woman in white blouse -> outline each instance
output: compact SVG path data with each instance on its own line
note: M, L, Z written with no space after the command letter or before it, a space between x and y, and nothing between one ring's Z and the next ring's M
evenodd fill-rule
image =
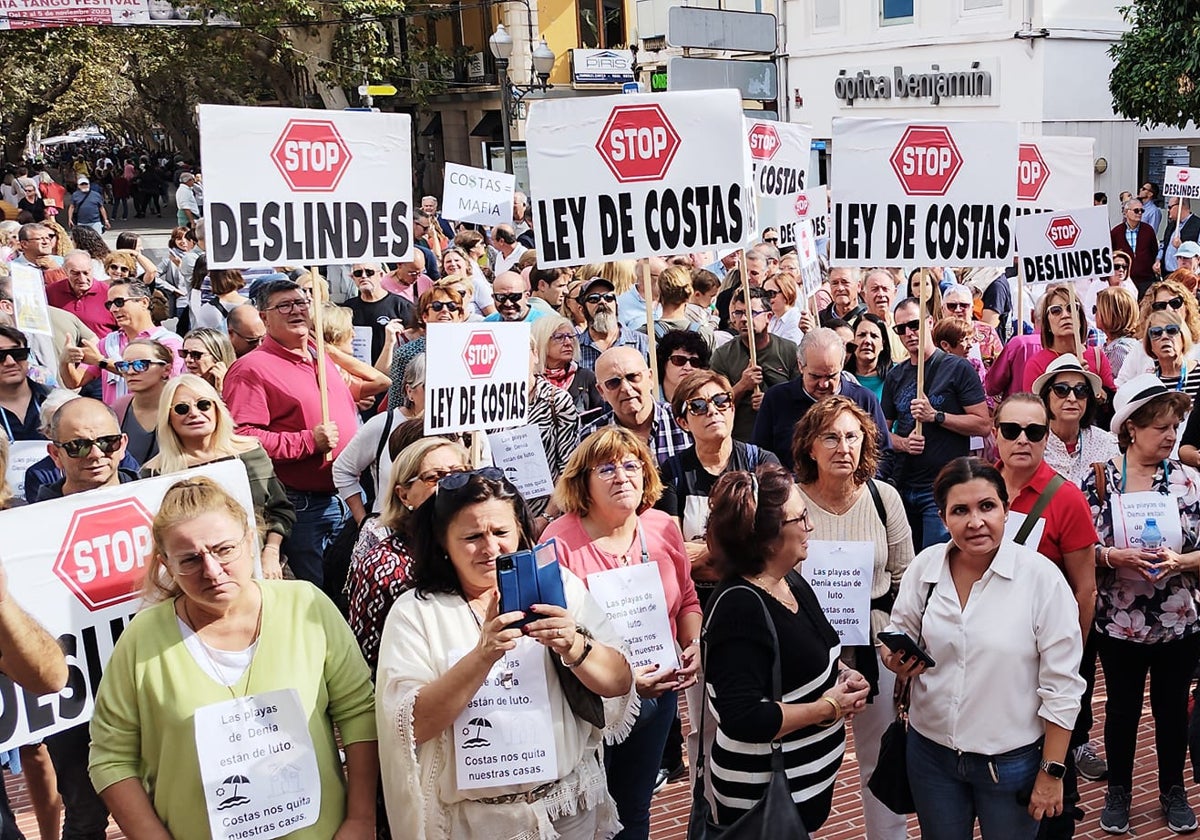
M934 499L952 542L928 547L914 559L902 580L889 629L905 633L930 655L936 664L928 669L898 651L888 651L883 664L902 678L912 678L907 751L908 774L924 840L971 840L977 819L984 840L1033 840L1041 819L1062 813L1066 752L1085 684L1078 671L1082 650L1077 605L1062 573L1046 557L1003 538L1008 502L1005 481L995 468L976 458L956 458L945 467L934 482Z
M1078 487L1092 470L1092 464L1107 461L1118 454L1116 436L1095 424L1099 399L1103 396L1102 383L1097 375L1082 368L1077 357L1072 354L1065 354L1053 360L1044 373L1034 381L1032 391L1044 402L1050 423L1044 459L1054 470Z
M768 328L769 332L799 344L804 334L799 325L802 310L797 307L799 288L797 278L790 273L780 272L763 282L762 295L769 303L772 313Z

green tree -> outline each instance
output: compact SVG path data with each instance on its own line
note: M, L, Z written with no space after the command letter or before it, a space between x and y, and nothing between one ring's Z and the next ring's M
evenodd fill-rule
M1182 128L1190 121L1200 121L1200 4L1178 0L1136 0L1120 10L1130 27L1108 51L1115 64L1109 81L1115 112L1142 125L1154 124Z

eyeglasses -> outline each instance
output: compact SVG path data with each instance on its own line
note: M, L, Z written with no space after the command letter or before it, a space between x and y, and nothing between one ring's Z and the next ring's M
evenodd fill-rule
M671 354L668 358L668 362L673 366L683 368L681 367L690 366L694 368L698 367L700 360L698 356L690 355L680 353L678 354Z
M896 335L903 337L908 331L919 331L920 319L915 319L907 322L894 324L892 328Z
M843 435L837 433L831 432L823 434L818 437L818 441L825 449L832 450L837 449L843 442L851 449L855 449L862 443L863 437L862 432L850 432Z
M1152 302L1151 307L1152 311L1156 312L1160 312L1165 310L1169 307L1175 310L1181 309L1185 303L1181 296L1177 296L1165 301L1158 301Z
M1078 383L1071 385L1064 383L1055 383L1051 385L1051 390L1056 396L1064 399L1073 394L1078 400L1085 400L1091 391L1090 385L1083 383Z
M1161 338L1165 335L1172 338L1179 335L1181 331L1179 326L1174 324L1169 324L1151 327L1146 331L1151 340L1157 340Z
M252 348L259 346L265 338L265 334L261 336L249 337L244 336L231 330L231 334L237 335L238 338Z
M807 508L800 516L783 520L780 524L781 529L791 524L798 523L802 525L804 531L811 532L814 530Z
M623 382L627 382L632 385L637 386L648 372L643 370L629 373L619 376L612 377L607 379L601 384L606 390L613 391L619 388Z
M584 299L586 303L594 305L602 301L608 303L612 303L616 301L616 295L611 292L607 293L592 293L587 295Z
M206 413L212 409L215 403L212 400L205 398L201 398L192 403L184 402L180 402L173 405L172 409L177 416L185 417L190 414L193 407L198 411L202 413Z
M466 472L466 467L456 467L458 468L438 469L434 469L418 475L406 482L411 485L419 481L423 482L430 487L434 487L441 481L448 476L452 474Z
M440 312L444 310L454 313L460 312L460 306L456 303L452 301L432 301L427 307L435 312Z
M274 306L268 307L262 311L275 311L282 315L287 315L297 311L306 311L310 308L311 302L307 299L293 299L279 303Z
M378 272L373 269L358 269L351 272L353 278L374 277Z
M497 303L519 304L525 297L526 292L517 292L515 293L501 293L492 295Z
M618 470L623 471L626 476L631 477L639 475L643 472L643 465L638 459L630 458L619 463L613 462L599 465L593 468L594 475L607 482L613 482L616 478Z
M6 362L10 359L18 363L27 361L31 352L29 347L15 347L0 349L0 365Z
M731 319L746 319L746 314L745 310L735 310L730 313ZM752 317L754 318L770 314L765 310L752 311Z
M180 359L187 360L198 361L205 356L209 355L207 351L199 350L191 350L181 349L177 351L177 353Z
M124 307L128 302L135 300L142 300L146 298L139 296L129 298L119 297L109 300L104 303L105 308L110 311L115 308L120 309Z
M106 455L110 455L118 449L124 441L124 434L101 436L95 439L80 438L62 442L54 442L54 445L62 449L70 458L77 459L87 457L90 453L93 446Z
M1014 422L1001 422L996 425L1003 438L1009 441L1016 441L1023 432L1030 443L1037 443L1044 439L1048 431L1048 426L1044 424L1031 424L1023 426Z
M160 360L154 360L139 359L127 361L123 360L114 362L112 366L116 372L123 375L144 373L154 366L166 366L167 363Z
M944 305L947 310L956 311L966 311L971 308L971 304L967 302L944 302Z
M1058 317L1068 312L1067 306L1062 304L1055 304L1048 307L1046 311L1051 317Z
M573 342L575 338L574 333L555 333L550 336L550 341L558 343Z
M718 411L725 411L733 404L733 397L731 393L724 392L715 394L708 398L699 397L688 400L684 404L685 413L695 416L704 416L709 414L710 406Z
M185 576L195 575L203 571L206 557L211 557L224 569L241 558L241 550L245 540L244 536L236 542L228 542L203 548L196 554L189 555L169 561L177 574Z

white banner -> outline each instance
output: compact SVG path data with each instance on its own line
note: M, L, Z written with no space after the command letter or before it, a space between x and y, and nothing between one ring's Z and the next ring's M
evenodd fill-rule
M738 246L754 233L754 213L746 186L751 177L739 94L730 90L538 100L531 105L526 136L539 266L549 268Z
M798 235L796 241L796 252L798 257L802 284L802 298L806 301L819 291L823 281L815 237L810 223L806 220L797 223L796 228Z
M442 208L442 214L446 219L484 225L511 224L515 175L451 163L446 163L445 168Z
M1010 263L1014 248L1012 224L1018 149L1017 124L1002 122L940 122L917 125L901 121L836 118L833 122L833 235L830 245L830 265L895 265L1004 266Z
M286 264L304 266L407 260L412 253L412 184L409 116L404 114L204 105L198 106L204 176L204 210L209 268L269 267Z
M0 751L12 749L85 722L92 717L95 692L118 637L140 606L140 588L151 549L151 520L167 490L179 480L205 474L226 488L247 510L247 528L255 534L252 497L244 465L237 459L157 478L151 478L0 512L0 555L12 597L58 641L65 651L69 670L68 684L61 693L38 698L14 686L8 677L0 675ZM257 540L253 540L257 568Z
M1200 197L1200 168L1179 167L1167 166L1165 172L1162 193L1164 197L1179 197L1193 199Z
M536 424L489 433L488 440L495 465L505 472L506 477L526 499L535 499L552 495L554 488L554 482L551 474L545 449L539 430Z
M220 14L212 13L204 21L192 18L195 6L181 5L177 7L167 0L56 0L52 3L42 0L5 0L0 18L0 30L40 28L67 26L138 25L199 25L204 22L210 25L230 26L238 23Z
M804 191L796 200L793 208L796 218L800 222L807 221L811 224L814 237L819 240L827 238L829 234L828 218L829 208L828 196L829 192L827 186L821 185Z
M1039 213L1018 216L1015 222L1016 237L1024 281L1028 284L1063 282L1111 275L1113 268L1112 252L1107 207L1087 206L1079 209L1052 213Z
M1017 213L1056 211L1069 208L1090 206L1094 192L1094 172L1093 139L1089 137L1055 136L1040 136L1020 138L1017 174Z
M797 237L796 226L800 218L797 204L801 195L810 184L807 170L810 164L812 133L810 126L793 123L745 119L747 143L750 157L755 197L758 211L757 221L759 230L775 226L780 233L779 247L795 247Z
M527 421L530 362L530 328L528 322L430 323L427 328L427 358L438 360L437 375L426 383L425 435L478 430L494 430L526 425Z

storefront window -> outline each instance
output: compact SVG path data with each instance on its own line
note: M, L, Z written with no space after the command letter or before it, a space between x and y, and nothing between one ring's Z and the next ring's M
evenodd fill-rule
M914 12L914 0L880 0L881 6L881 22L886 24L895 23L911 22Z
M627 46L627 40L623 5L622 0L578 0L579 41L581 48L601 49Z

